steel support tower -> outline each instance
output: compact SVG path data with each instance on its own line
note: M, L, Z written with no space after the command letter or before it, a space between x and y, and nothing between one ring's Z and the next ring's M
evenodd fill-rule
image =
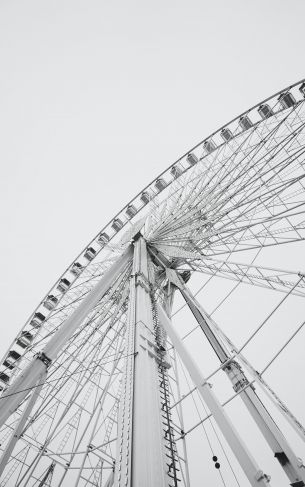
M265 374L292 343L305 324L300 300L305 298L305 274L303 269L292 270L269 264L270 250L304 243L305 167L305 84L303 80L257 105L230 122L189 151L154 180L113 218L75 259L41 301L5 354L0 366L0 487L193 487L187 440L199 425L204 431L205 453L200 451L202 485L211 485L210 477L223 484L232 462L237 466L242 485L254 487L277 485L273 480L274 470L288 487L305 487L305 466L295 451L305 444L305 428L267 382ZM219 319L214 317L242 289L248 288L249 302L253 305L252 291L275 293L280 298L266 303L262 322L259 314L250 320L247 313L233 304L238 326L250 326L245 341L235 346L224 312ZM276 351L270 351L267 363L256 364L248 359L248 348L273 319L277 330L285 329L288 315L291 329ZM268 457L267 465L251 441L231 418L226 405L238 398ZM227 459L227 467L206 475L207 455L216 441ZM211 356L217 366L208 376L204 361L195 360L194 348L202 346ZM232 396L221 403L214 381L215 374L225 392L227 379ZM184 335L175 316L183 309L187 310L184 321L195 326ZM184 404L191 397L199 417L197 423L184 413ZM186 340L194 332L199 340L192 348ZM201 281L198 290L193 285L195 275ZM205 423L213 428L213 440L209 436Z

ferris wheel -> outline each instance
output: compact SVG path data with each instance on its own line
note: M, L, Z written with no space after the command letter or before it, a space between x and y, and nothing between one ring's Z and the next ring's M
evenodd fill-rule
M302 80L258 104L216 131L186 153L140 192L111 220L73 261L39 304L5 354L0 367L0 486L105 487L244 486L291 485L295 487L305 486L305 468L301 459L305 436L302 421L269 381L276 365L289 391L295 389L295 401L300 403L301 385L293 388L289 361L279 362L290 346L300 346L304 320L305 262L300 263L305 235L305 84ZM280 480L273 484L274 470L279 472ZM250 442L260 437L259 446ZM237 412L229 409L238 403Z

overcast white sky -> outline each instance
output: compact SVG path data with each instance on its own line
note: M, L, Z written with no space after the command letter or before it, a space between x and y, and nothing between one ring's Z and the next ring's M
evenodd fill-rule
M0 86L1 234L2 276L1 280L2 322L9 324L9 334L13 334L57 277L86 243L114 213L155 176L189 148L219 126L268 95L305 76L304 61L304 26L305 4L302 0L246 1L122 1L38 0L16 1L0 1L0 57L1 69Z
M1 172L0 206L1 232L1 354L31 312L62 271L97 232L133 195L183 153L221 125L264 98L305 76L304 57L304 32L305 2L301 0L214 0L162 1L52 0L1 1L0 6L0 150Z

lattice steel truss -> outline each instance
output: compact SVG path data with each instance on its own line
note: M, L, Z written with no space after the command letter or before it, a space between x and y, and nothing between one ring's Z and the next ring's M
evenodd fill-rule
M198 281L203 291L212 285L226 281L231 285L225 297L219 296L218 310L237 287L281 292L281 303L305 297L304 266L296 270L269 264L270 249L292 249L294 244L302 245L305 235L305 170L305 83L301 81L249 110L204 140L172 165L132 200L88 245L48 292L5 354L0 371L0 421L1 431L0 486L91 486L101 487L120 486L141 487L190 485L183 406L185 398L197 390L242 469L250 485L268 485L271 479L257 464L244 441L217 398L176 329L173 307L178 295L191 312L219 361L219 366L209 379L220 370L224 371L233 387L235 397L239 395L277 460L290 484L296 487L305 486L305 469L253 387L255 381L304 442L305 429L262 376L244 355L243 350L265 323L259 326L242 347L233 344L219 323L203 307L188 284L189 279ZM177 362L177 353L195 387L182 397Z

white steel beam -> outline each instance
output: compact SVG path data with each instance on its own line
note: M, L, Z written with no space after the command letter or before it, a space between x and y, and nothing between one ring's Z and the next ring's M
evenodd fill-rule
M244 390L240 390L249 383L240 365L234 360L229 361L231 356L230 352L226 348L220 341L215 331L216 331L210 319L188 287L174 270L167 269L167 276L174 281L207 338L219 359L221 363L227 364L223 368L231 382L235 391L240 392L240 396L248 410L280 464L292 484L300 487L305 486L305 471L302 463L295 454L284 436L274 421L257 395L253 386L249 386Z
M222 363L226 364L223 368L232 384L235 391L238 392L241 398L274 454L286 474L291 482L303 482L298 484L298 487L304 486L305 472L302 463L294 453L289 444L257 395L252 385L243 390L240 390L249 383L240 365L233 358L230 362L230 354L226 352L225 356L220 356L218 352L220 346L222 347L217 336L209 325L208 318L200 313L200 306L196 307L197 301L194 299L191 303L187 294L187 292L181 291L186 301L193 313L202 329L208 338L212 346Z
M147 252L145 240L140 236L135 242L133 273L130 284L130 297L127 327L126 350L126 358L123 376L122 393L120 405L118 429L117 457L115 469L114 486L119 487L167 487L172 484L168 475L168 467L166 463L164 434L162 425L160 393L158 371L158 363L159 359L153 321L152 302L150 295L150 278Z
M32 394L29 399L27 404L19 419L15 428L11 433L11 437L7 445L2 454L0 462L0 478L10 457L15 447L15 446L21 435L25 425L28 419L32 409L39 395L42 388L45 377L41 376L39 380L40 384L33 390Z
M233 355L233 357L237 356L249 374L261 388L263 392L267 395L277 409L289 423L304 443L305 439L305 428L300 422L292 413L287 406L279 397L262 376L249 362L241 352L226 335L223 331L211 317L201 308L201 310L205 317L216 334L221 338ZM266 366L264 370L266 370Z
M113 379L113 375L115 372L121 355L120 353L120 346L118 346L115 360L113 364L112 369L110 373L109 378L103 390L103 392L98 402L97 414L91 432L90 436L88 440L88 445L86 450L83 456L79 470L77 479L75 483L75 487L78 487L82 474L82 472L85 466L85 462L92 450L91 444L97 429L103 409L105 400Z
M209 409L223 434L242 468L252 487L264 486L268 486L270 479L258 466L254 458L241 438L207 382L180 338L173 327L170 320L161 305L157 303L158 316L161 323L189 373L191 378Z
M58 353L71 337L91 310L95 307L118 277L132 256L132 247L130 246L127 250L110 268L70 316L54 334L47 344L42 352L36 356L30 364L23 370L10 387L5 392L0 401L0 427L17 408L30 391L38 382L40 378L44 375L52 361L56 358Z

